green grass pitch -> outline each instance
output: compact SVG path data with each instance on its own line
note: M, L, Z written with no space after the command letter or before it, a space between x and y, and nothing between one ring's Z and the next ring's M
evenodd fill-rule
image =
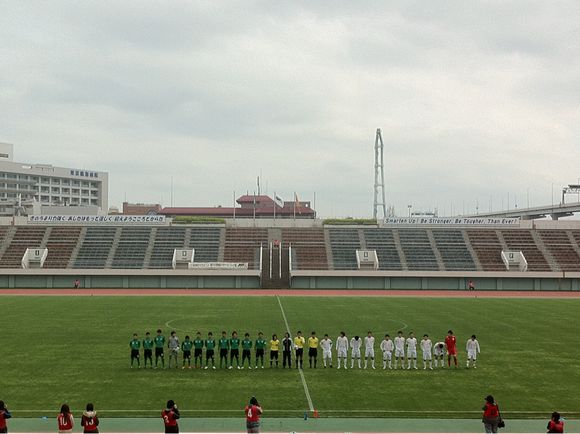
M304 388L297 369L231 370L129 370L129 341L134 331L142 338L145 331L162 328L166 337L173 328L182 339L186 333L228 330L249 331L254 339L258 330L263 331L267 338L274 332L281 336L286 330L277 297L4 297L0 299L2 357L1 399L19 416L53 416L63 402L78 410L90 401L106 416L157 416L166 399L174 399L188 416L239 416L239 410L251 395L256 395L272 417L296 416L309 409ZM334 339L342 329L349 337L372 330L376 337L376 352L380 359L378 346L385 331L393 335L401 328L406 334L412 330L419 336L427 332L434 342L443 339L447 330L452 328L458 337L460 369L428 371L338 370L304 368L304 375L314 406L322 416L478 417L483 397L489 393L495 395L505 413L515 417L545 416L555 409L571 415L580 408L580 372L577 368L580 352L578 341L580 299L518 299L428 298L280 297L292 333L299 329L306 334L316 329L319 337L328 332ZM465 369L465 341L471 333L476 333L482 349L477 370Z

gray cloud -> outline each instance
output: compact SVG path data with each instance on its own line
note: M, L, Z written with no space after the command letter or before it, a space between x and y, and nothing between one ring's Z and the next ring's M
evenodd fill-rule
M295 192L308 200L317 191L317 205L323 215L370 215L372 203L374 130L381 126L386 141L387 198L402 215L411 203L417 210L438 207L473 210L478 200L481 210L516 197L521 207L529 191L533 203L550 203L552 182L557 190L578 178L578 144L580 117L579 5L576 1L448 2L286 2L144 2L33 1L2 3L0 19L0 80L0 140L16 143L17 159L110 170L112 204L119 204L125 196L132 201L169 201L170 182L173 175L176 205L231 204L233 191L253 191L257 174L263 173L263 184L289 198Z

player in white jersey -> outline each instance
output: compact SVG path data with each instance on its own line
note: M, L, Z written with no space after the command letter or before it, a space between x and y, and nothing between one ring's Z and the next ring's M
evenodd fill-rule
M392 360L392 352L394 348L393 340L390 340L390 337L387 333L380 345L380 348L383 354L383 369L386 369L388 363L389 369L392 369L391 358Z
M405 338L403 335L402 331L398 331L398 336L394 338L395 356L395 369L397 369L397 366L399 359L401 363L401 369L404 369L404 356Z
M429 369L433 370L432 361L432 342L429 338L427 334L424 334L423 338L420 345L422 350L424 370L428 369L427 368L427 360L429 364Z
M417 340L415 337L413 332L410 332L409 336L406 340L407 348L407 369L411 369L411 362L413 362L414 369L417 369Z
M470 361L474 362L473 363L473 368L477 368L476 367L477 354L480 353L480 347L475 335L472 335L470 339L466 342L467 358L467 368L471 367L470 366Z
M371 331L368 331L368 335L364 338L365 354L364 369L367 369L368 358L369 360L369 357L371 361L371 365L372 369L375 369L375 364L374 359L375 355L374 350L374 345L375 339Z
M436 342L433 348L434 362L435 360L435 367L437 368L439 363L442 368L444 367L445 343L440 341L441 342Z
M341 363L341 359L346 370L347 368L347 351L349 346L348 343L348 339L345 334L345 332L340 332L340 336L336 339L337 359L338 364L337 369L340 369Z
M320 341L320 345L323 351L323 360L324 368L328 367L327 366L327 360L329 363L330 368L332 368L332 345L333 345L332 341L329 337L328 334L325 334L323 339Z
M355 358L357 361L359 370L361 367L361 351L362 341L358 335L356 335L350 340L351 352L351 369L355 367L354 366Z

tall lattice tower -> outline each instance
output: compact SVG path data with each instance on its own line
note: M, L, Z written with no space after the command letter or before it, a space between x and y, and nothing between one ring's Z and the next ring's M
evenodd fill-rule
M375 162L374 166L375 170L374 187L374 195L373 216L374 220L378 218L379 206L382 210L383 218L387 217L386 208L385 193L384 170L384 165L383 152L384 146L380 128L376 129L375 146ZM379 189L380 191L380 200L379 197Z

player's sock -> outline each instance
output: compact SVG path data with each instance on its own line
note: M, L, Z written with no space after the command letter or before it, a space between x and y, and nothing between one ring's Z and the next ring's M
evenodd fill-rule
M375 363L373 358L371 362L372 364L372 369L375 369Z
M367 369L367 363L368 363L366 359L365 358L364 365L364 369Z
M426 361L423 362L424 367L424 371L426 368Z
M413 361L414 368L417 369L417 361L415 358Z
M394 366L396 370L398 366L398 362L396 358L395 363L395 365Z
M361 369L361 360L359 359L357 360L358 364L358 368Z

